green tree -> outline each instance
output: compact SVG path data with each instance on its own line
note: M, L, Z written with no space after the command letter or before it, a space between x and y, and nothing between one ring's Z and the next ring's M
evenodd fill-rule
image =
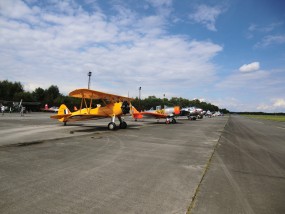
M44 95L45 93L44 99L44 103L48 104L50 106L56 105L54 103L57 97L60 96L59 90L57 86L53 85L51 85L47 90L46 88Z
M18 101L22 100L28 102L33 102L35 101L31 92L19 92L15 94L13 100Z
M34 100L40 102L44 101L45 95L45 90L39 87L35 89L32 94L33 94Z
M0 81L0 99L7 100L13 100L16 93L24 92L23 85L19 82L14 82L14 83L7 81L9 80L3 80L5 81Z

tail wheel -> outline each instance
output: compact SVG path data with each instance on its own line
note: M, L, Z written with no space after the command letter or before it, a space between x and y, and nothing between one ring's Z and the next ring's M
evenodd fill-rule
M127 127L127 123L124 121L120 123L119 127L122 129L126 129Z
M114 122L110 122L108 125L108 129L111 130L115 130L116 128L116 124Z

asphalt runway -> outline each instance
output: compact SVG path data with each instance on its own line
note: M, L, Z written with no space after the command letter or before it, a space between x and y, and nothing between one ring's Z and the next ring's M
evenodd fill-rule
M280 214L285 213L285 204L284 200L285 196L285 123L250 119L239 116L231 116L219 142L218 146L214 154L209 167L201 184L191 213L229 213L264 214L273 213Z
M49 113L32 113L21 117L15 114L5 114L0 120L0 213L266 213L265 211L272 213L279 213L284 210L283 199L285 194L284 189L284 124L264 124L256 121L233 116L216 117L193 121L180 119L177 124L165 125L162 120L159 124L154 120L145 120L141 122L135 122L130 117L125 118L129 126L126 130L108 131L107 126L109 120L102 120L73 123L64 126L56 121L49 119ZM262 145L255 143L255 138L262 139ZM269 142L265 143L269 138L274 142L274 146Z

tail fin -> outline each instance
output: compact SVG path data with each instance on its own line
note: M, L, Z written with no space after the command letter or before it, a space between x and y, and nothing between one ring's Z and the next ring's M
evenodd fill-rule
M62 115L71 114L70 110L68 109L66 105L62 104L59 109L58 111L58 115Z
M133 118L136 119L142 119L143 117L143 115L133 106L131 106L131 113Z
M67 120L65 119L72 115L70 111L67 107L66 105L62 104L59 109L57 115L53 115L49 117L53 119L58 119L59 121L64 122Z

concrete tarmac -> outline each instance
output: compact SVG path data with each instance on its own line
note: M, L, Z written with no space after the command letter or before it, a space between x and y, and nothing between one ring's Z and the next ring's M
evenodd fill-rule
M285 213L285 205L284 201L285 195L285 123L250 119L239 116L231 116L227 125L222 135L206 174L199 188L191 213L198 214L205 213L229 213L264 214L273 213L280 214Z
M126 130L108 131L107 126L109 119L74 123L64 126L56 121L49 119L49 113L32 113L21 117L15 114L0 117L0 213L262 213L257 206L263 203L263 209L278 213L284 209L280 199L285 196L284 187L284 132L275 132L268 130L274 138L274 150L269 142L267 147L263 146L259 147L251 146L251 158L234 158L246 153L246 148L242 148L238 156L229 147L227 139L236 139L235 148L248 143L240 143L249 133L253 142L256 134L266 133L267 129L254 129L254 124L261 124L252 120L225 116L192 121L184 119L179 119L177 124L168 125L151 120L136 122L129 117L125 118L129 126ZM261 170L239 184L240 177L235 175L251 175L251 170L257 170L256 166L250 166L258 162ZM244 173L233 173L227 163L233 157L234 162ZM271 158L271 169L265 166L266 162L252 161L256 158ZM260 196L263 187L257 184L260 179L271 193ZM244 132L243 128L248 122L251 131L257 130L257 132ZM220 151L224 144L226 148L221 155ZM238 127L242 135L234 130ZM274 153L270 153L265 149L272 149ZM248 189L247 182L251 184L252 188ZM261 168L268 171L262 173ZM264 154L260 155L261 147ZM243 192L248 190L247 195ZM252 198L253 202L246 197Z

